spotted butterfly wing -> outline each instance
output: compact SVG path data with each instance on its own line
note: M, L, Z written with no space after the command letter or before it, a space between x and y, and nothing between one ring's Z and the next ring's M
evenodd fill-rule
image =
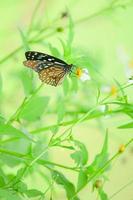
M66 75L66 73L63 68L60 68L56 66L52 66L54 67L49 67L43 70L39 73L39 77L42 81L43 82L44 82L51 85L56 86L61 84L64 79L64 78Z
M25 55L27 60L23 62L25 66L26 66L33 69L34 71L38 72L39 76L39 77L41 80L41 81L53 86L57 86L57 85L61 84L67 74L71 72L72 65L69 65L65 62L53 56L39 52L31 51L29 51L25 53Z
M43 60L52 62L53 61L58 62L62 64L67 65L67 63L60 59L50 55L44 53L33 51L27 51L25 54L27 60L41 60L42 61Z

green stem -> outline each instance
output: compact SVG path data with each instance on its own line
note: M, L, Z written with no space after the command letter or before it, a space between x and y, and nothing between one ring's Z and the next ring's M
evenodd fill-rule
M112 9L112 6L109 7L109 6L93 14L80 19L74 22L75 24L79 24L83 22L87 21L96 17L103 14L103 13L108 11ZM10 53L2 59L0 60L0 64L1 64L7 60L15 54L24 47L22 45L20 46L16 49ZM117 6L117 8L123 6L121 5L117 5L116 7L115 5L115 9ZM48 37L56 33L54 31L53 33L48 35ZM35 38L36 40L37 35L33 38L32 37L32 42ZM63 27L66 28L68 28L68 26ZM129 5L129 3L125 4L128 5ZM131 1L130 4L132 3ZM40 36L40 31L39 34ZM43 32L42 30L41 32ZM38 42L37 40L36 42ZM55 20L54 21L55 23ZM49 29L49 26L48 27Z
M29 35L32 30L32 28L36 15L38 10L41 4L42 0L38 0L38 1L32 14L32 15L30 23L28 30L28 33Z
M23 47L24 46L20 46L14 50L2 59L0 60L0 64L1 64L7 60L11 57L15 55L14 54L18 53Z
M39 159L35 161L40 165L46 166L47 165L55 166L61 168L74 171L77 172L79 172L79 170L74 167L65 166L61 164L60 164L50 161L42 159ZM19 159L26 161L31 161L32 159L32 163L34 159L36 159L35 157L33 160L33 157L25 155L25 154L18 153L16 152L10 151L6 149L1 149L0 147L0 153L2 153L8 155L13 156Z
M109 159L103 166L103 167L98 170L89 178L87 184L86 182L86 186L90 181L91 183L92 179L101 174L108 165L114 160L122 154L118 151L115 155L114 153L114 157L113 155L112 158ZM126 148L133 142L133 138L131 139L125 144L125 148ZM79 189L71 199L72 200L73 200L76 195L85 187L85 185Z
M9 119L7 122L7 124L11 123L12 122L16 119L17 119L17 117L19 114L21 110L25 104L25 103L27 99L27 97L25 97L22 102L20 106L19 106L15 112Z
M7 122L7 123L11 123L16 120L17 120L20 114L23 110L24 108L35 95L39 92L43 85L43 82L31 95L28 99L28 97L25 97L23 101L20 106L19 106L15 112L9 119Z
M48 151L49 147L48 145L44 150L44 151L41 152L37 157L32 160L28 167L30 167L35 163Z
M133 86L133 84L129 84L125 83L121 86L121 88L120 90L120 88L118 88L117 93L121 91L121 90L122 89L122 90L127 88ZM105 101L111 97L112 97L112 94L108 94L107 96L102 99L99 103L99 104L103 104Z
M89 116L97 107L96 105L95 107L91 109L86 113L79 119L73 124L68 128L61 134L61 137L65 135L67 133L73 129L71 128L73 128L80 123L86 119L88 118L86 117L90 117ZM60 137L60 136L59 135L59 137Z
M100 112L95 115L90 116L86 117L83 121L92 120L90 119L98 118L102 116L109 115L111 115L115 113L120 113L124 110L120 109L118 109L113 111L111 110L112 111L102 112L104 113ZM30 131L30 133L35 134L49 130L52 128L55 128L53 127L57 126L57 124L53 124L45 127L43 127ZM76 119L71 120L69 121L65 121L58 124L58 126L67 126L72 124L76 124L77 120L80 120L76 118ZM81 114L80 112L79 114Z
M88 120L88 117L90 120L91 116L91 112L92 114L94 110L95 111L99 106L105 104L103 102L103 99L100 103L99 101L99 105L97 105L91 109L80 118L81 119L76 120L76 123L75 120L71 122L75 122L61 134L61 138L63 136L71 130L72 130L73 127L77 125L83 121ZM129 87L129 85L125 85L124 83L123 88L125 88ZM104 100L106 100L112 95L108 95ZM123 109L119 109L118 111L117 109L117 112L121 112L122 110ZM101 114L104 115L105 115L105 111L104 113Z
M117 191L110 196L109 200L113 198L124 189L128 187L129 185L133 184L133 180L132 180L123 186Z
M129 2L125 4L121 4L113 5L112 3L108 6L90 15L82 18L76 21L75 23L78 24L92 19L96 17L100 17L99 16L104 14L105 13L110 12L108 11L113 11L115 9L123 6L123 5L127 6L133 3L131 2L133 1Z

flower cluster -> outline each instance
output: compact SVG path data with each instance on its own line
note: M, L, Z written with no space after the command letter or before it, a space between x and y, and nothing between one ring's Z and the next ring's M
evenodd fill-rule
M83 69L79 68L77 68L76 71L76 75L80 80L84 82L84 81L88 80L92 79L91 78L89 74L88 69L84 68Z

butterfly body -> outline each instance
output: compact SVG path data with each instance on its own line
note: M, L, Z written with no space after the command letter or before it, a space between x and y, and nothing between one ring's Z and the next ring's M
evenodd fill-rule
M29 51L25 53L25 55L27 60L23 62L24 65L30 68L31 68L39 74L39 79L40 77L41 81L51 85L56 86L60 84L61 84L65 77L65 76L71 72L72 68L73 65L70 65L63 61L58 58L54 57L55 56L50 56L50 55L39 52L31 51Z

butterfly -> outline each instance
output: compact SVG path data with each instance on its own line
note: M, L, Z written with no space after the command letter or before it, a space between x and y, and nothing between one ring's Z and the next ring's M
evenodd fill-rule
M68 64L62 60L53 56L44 53L33 51L27 51L25 54L25 56L27 60L23 62L24 65L32 69L36 72L37 72L41 81L45 83L53 86L57 86L61 84L66 76L72 72L72 68L73 66L72 64Z

